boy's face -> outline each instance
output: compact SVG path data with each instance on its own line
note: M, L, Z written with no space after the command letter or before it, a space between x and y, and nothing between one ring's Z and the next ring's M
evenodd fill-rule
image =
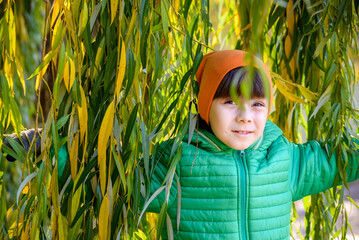
M268 102L266 98L253 98L247 101L241 99L242 106L238 107L232 100L231 98L217 98L212 101L209 114L209 122L213 132L223 143L232 148L238 150L244 150L251 146L262 134L267 120L268 112Z

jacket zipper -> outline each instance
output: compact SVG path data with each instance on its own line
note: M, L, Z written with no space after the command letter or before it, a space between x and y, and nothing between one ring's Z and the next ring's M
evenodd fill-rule
M246 180L245 159L245 154L244 150L242 150L237 154L239 155L237 163L237 170L239 174L239 180L240 188L239 192L240 196L240 204L239 208L240 214L239 212L240 220L240 224L239 228L240 234L240 239L247 239L246 226Z

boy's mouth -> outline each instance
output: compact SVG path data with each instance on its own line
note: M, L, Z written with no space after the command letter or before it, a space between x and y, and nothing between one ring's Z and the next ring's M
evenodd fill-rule
M234 130L231 132L241 135L247 135L253 133L253 131L248 131L238 130Z

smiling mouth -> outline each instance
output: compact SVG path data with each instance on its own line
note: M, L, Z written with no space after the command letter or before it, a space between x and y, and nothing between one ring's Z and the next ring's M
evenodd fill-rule
M232 131L233 133L241 135L248 135L253 133L253 131L243 131L239 130L237 131L236 130Z

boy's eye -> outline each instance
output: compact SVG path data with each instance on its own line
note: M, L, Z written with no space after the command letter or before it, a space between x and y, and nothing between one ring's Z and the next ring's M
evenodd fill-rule
M231 105L235 104L233 100L227 100L226 99L225 104L230 104Z
M254 105L252 106L257 107L265 107L265 104L261 102L256 102L252 104Z

